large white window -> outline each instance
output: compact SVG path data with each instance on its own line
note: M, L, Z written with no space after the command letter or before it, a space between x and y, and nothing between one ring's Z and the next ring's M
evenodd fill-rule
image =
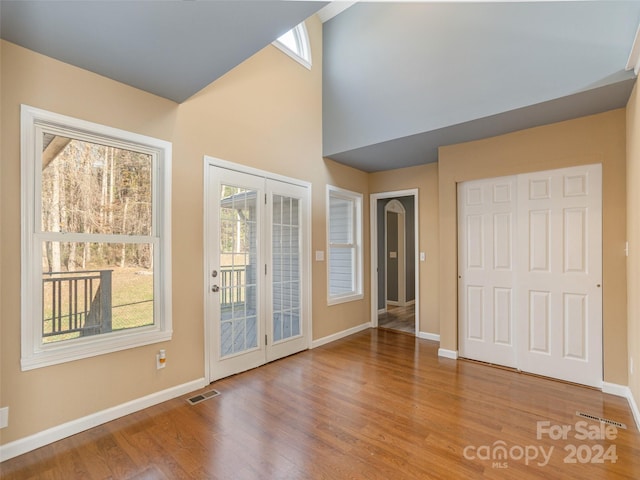
M283 52L310 70L312 63L311 56L311 51L307 31L304 22L301 23L278 38L273 44Z
M22 225L22 369L26 370L171 339L170 205L171 143L160 140L64 116L23 105L21 113Z
M363 298L362 283L362 195L358 193L331 186L327 186L328 242L328 304L335 304Z

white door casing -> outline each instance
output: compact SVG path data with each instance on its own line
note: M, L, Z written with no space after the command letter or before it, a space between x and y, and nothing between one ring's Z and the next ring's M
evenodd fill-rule
M459 343L461 356L516 368L528 372L597 387L602 385L602 184L601 165L590 165L507 177L467 182L459 185L458 195L459 223Z

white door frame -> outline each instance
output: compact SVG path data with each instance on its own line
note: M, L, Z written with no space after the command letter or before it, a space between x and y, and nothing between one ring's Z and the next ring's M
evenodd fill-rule
M208 244L218 240L211 238L209 224L212 211L212 196L218 193L209 191L210 175L211 167L218 167L264 178L266 180L274 180L307 188L308 194L306 205L306 209L303 213L307 220L303 225L305 238L303 248L308 253L301 260L302 274L306 279L303 283L301 304L302 316L304 323L301 327L307 334L307 349L312 347L312 320L311 297L312 292L311 259L311 210L312 188L311 183L289 177L284 176L205 155L203 163L203 250L203 280L204 290L203 294L204 330L204 374L206 381L210 383L213 381L210 362L214 354L214 349L211 341L213 332L213 317L210 311L210 303L211 273L207 270L210 263Z
M370 271L371 291L371 324L374 328L378 326L378 280L377 269L378 247L377 233L378 229L377 210L377 201L390 198L412 196L414 199L414 245L415 253L414 257L415 267L415 335L419 337L419 310L420 306L419 297L420 290L419 285L420 267L419 260L419 193L418 189L408 189L406 190L385 192L370 194L370 238L371 246L370 263L371 267Z

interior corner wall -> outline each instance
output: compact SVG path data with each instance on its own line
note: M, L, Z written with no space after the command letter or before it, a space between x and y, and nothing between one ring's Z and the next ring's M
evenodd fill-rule
M627 157L627 189L627 235L629 250L629 255L627 259L627 286L629 294L627 298L628 317L628 331L627 340L629 359L629 364L634 366L629 370L628 383L636 403L640 401L640 342L640 296L636 293L640 291L640 95L638 91L638 85L636 82L627 106L626 127Z
M588 164L602 163L603 169L603 335L604 381L622 385L627 385L627 354L626 261L624 249L626 233L625 109L617 109L612 111L463 144L441 147L439 151L439 236L440 256L439 273L440 299L439 303L441 347L448 350L458 351L457 284L457 183L475 179L497 177Z
M418 166L377 172L369 174L369 187L370 193L378 193L414 189L418 189L419 237L419 243L416 247L416 252L425 252L426 258L424 262L419 262L419 291L415 293L419 304L419 324L420 332L434 334L439 334L440 326L438 319L439 309L439 285L438 264L439 250L438 221L438 164L432 163Z

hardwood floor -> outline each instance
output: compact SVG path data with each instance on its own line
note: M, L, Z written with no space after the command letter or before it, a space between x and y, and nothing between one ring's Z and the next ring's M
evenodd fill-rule
M387 312L378 315L378 327L405 332L415 335L415 305L403 306L405 307L387 305Z
M2 479L267 479L539 479L640 479L640 438L626 400L586 388L470 362L437 358L437 343L386 330L371 329L332 343L220 381L211 386L222 394L191 407L184 396L147 409L7 461L0 465ZM577 440L577 410L627 424L627 429L608 430L609 440ZM552 440L544 430L538 439L537 422L547 422L553 433L569 426L567 440ZM617 463L604 459L603 463L579 463L588 460L599 460L610 445L615 448ZM492 460L490 450L501 445L507 449L506 459ZM574 444L577 464L564 462ZM600 432L601 423L585 419L584 424ZM540 448L551 455L545 465Z

